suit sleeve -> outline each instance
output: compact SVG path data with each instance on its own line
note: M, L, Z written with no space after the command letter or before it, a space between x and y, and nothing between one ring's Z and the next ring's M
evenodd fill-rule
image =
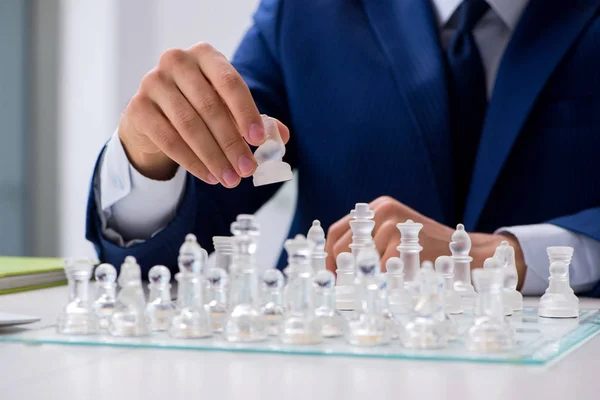
M240 213L255 213L278 189L281 185L271 185L254 187L251 179L245 179L234 189L227 189L219 185L213 186L206 184L187 173L185 191L173 220L163 229L148 240L138 242L126 247L116 244L103 235L101 222L98 215L97 206L98 183L96 178L92 180L88 199L86 229L86 238L93 243L100 260L119 267L126 255L136 256L145 276L152 265L163 264L173 271L177 270L176 261L180 245L188 233L194 233L202 247L209 251L213 250L212 237L218 235L230 235L230 225ZM283 77L278 60L277 44L278 40L281 14L281 2L277 0L266 0L261 3L254 16L254 22L243 38L233 58L232 63L240 73L248 85L260 112L277 118L290 127L290 121L284 88ZM291 139L287 146L285 159L294 169L297 165L294 143ZM94 178L98 175L94 170Z

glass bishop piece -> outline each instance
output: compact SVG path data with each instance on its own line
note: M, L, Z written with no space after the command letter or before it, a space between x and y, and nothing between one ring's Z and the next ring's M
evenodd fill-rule
M214 267L209 270L206 277L208 284L208 302L206 306L211 318L213 332L222 332L225 319L227 315L227 298L228 276L226 271L222 268L218 267Z
M114 312L116 301L116 283L117 273L115 267L110 264L104 263L95 268L96 294L96 299L93 305L97 318L98 316L100 329L107 329L110 322L110 318Z
M278 269L269 269L263 272L261 283L262 302L261 313L266 325L267 333L272 336L279 336L280 325L283 319L284 314L283 299L283 293L285 282L283 274Z
M150 323L150 329L153 331L166 331L169 327L172 318L174 313L174 307L170 293L171 286L170 282L171 278L171 274L168 268L162 265L158 265L151 268L148 274L149 286L149 298L146 310Z
M112 336L143 336L149 334L149 321L145 311L146 305L146 301L142 285L141 274L141 269L134 256L127 256L124 262L121 266L118 282L120 289L115 308L110 320L109 331Z
M313 274L326 269L326 261L327 253L325 252L326 242L325 233L321 225L319 220L314 220L310 229L307 234L307 240L311 242L313 248L311 258L311 262L313 270Z
M346 321L336 308L335 291L335 277L332 272L325 270L318 271L313 279L313 283L315 295L315 315L321 326L321 330L322 336L326 338L342 336L345 332L346 325Z
M321 325L315 315L314 296L311 273L307 272L301 272L293 276L287 288L286 295L286 311L281 326L280 339L283 343L290 344L312 344L322 342Z
M479 307L478 316L474 321L472 326L468 331L465 340L465 345L468 350L479 352L491 352L509 350L513 345L513 333L511 328L504 318L503 301L504 277L504 273L502 269L491 268L485 269L478 268L472 271L473 279L476 289L479 294L478 307Z
M57 332L61 334L72 335L85 335L98 333L99 327L99 323L94 309L88 298L88 290L93 268L93 261L88 259L64 259L64 268L67 276L69 287L69 301L63 309L58 318L57 325Z
M454 290L460 295L462 299L463 308L467 310L473 310L476 294L474 288L471 282L471 271L470 264L473 259L469 256L472 244L470 237L462 224L458 224L456 229L451 238L450 248L452 255L451 257L454 263Z

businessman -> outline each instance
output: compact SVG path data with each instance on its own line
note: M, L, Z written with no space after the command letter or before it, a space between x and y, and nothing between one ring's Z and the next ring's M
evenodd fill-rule
M160 263L175 269L178 249L188 231L196 234L202 246L211 250L211 236L228 234L229 225L239 213L253 213L277 191L277 184L255 188L249 178L257 167L251 151L265 140L260 113L276 118L287 148L286 160L298 171L299 198L290 234L305 233L315 217L328 227L328 268L334 268L334 256L347 249L351 239L347 214L356 202L370 202L376 213L375 243L384 260L395 254L400 235L394 224L409 218L425 224L421 234L422 260L448 253L448 242L456 224L462 221L472 236L473 266L481 266L503 239L516 248L520 287L524 293L539 294L547 287L548 263L544 248L551 245L567 245L576 248L569 277L576 292L600 295L600 196L598 152L600 148L600 0L326 0L311 2L295 0L263 0L231 63L209 44L201 43L184 50L170 49L144 78L123 114L119 126L98 159L89 197L87 233L102 260L119 265L126 255L135 255L144 269Z

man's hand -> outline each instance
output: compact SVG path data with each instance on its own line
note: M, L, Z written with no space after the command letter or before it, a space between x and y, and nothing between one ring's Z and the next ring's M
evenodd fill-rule
M396 249L400 242L400 232L395 225L409 219L423 224L423 228L420 233L419 241L424 250L419 254L422 261L429 260L434 262L437 257L443 255L450 255L449 244L455 229L441 224L421 214L391 197L383 196L370 203L370 207L375 213L375 227L372 233L376 247L382 259L382 269L385 270L385 263L391 257L400 255ZM472 241L471 256L473 257L472 268L482 267L486 258L492 257L497 246L504 240L508 241L511 246L515 248L519 278L519 288L521 287L525 273L525 268L523 256L519 243L514 237L507 235L497 235L481 233L469 233ZM352 233L349 223L352 218L348 215L332 225L328 231L327 240L327 268L332 271L336 270L335 261L336 257L342 252L347 252L352 241Z
M138 90L126 108L119 125L119 136L130 161L139 172L152 179L163 180L173 177L177 164L208 184L220 183L230 188L238 185L242 177L253 175L257 164L248 144L259 146L265 141L265 133L261 118L247 85L239 74L223 55L206 43L200 43L186 50L174 49L166 51L161 57L157 67L144 77ZM285 144L289 139L289 130L282 124L277 122Z

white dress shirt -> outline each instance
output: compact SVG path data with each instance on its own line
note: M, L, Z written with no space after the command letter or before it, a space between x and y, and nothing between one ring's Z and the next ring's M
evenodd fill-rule
M104 235L109 239L123 247L149 238L162 229L173 219L185 188L186 171L180 167L173 179L166 181L154 181L143 176L130 165L116 131L105 148L99 171L95 194ZM510 233L516 237L523 250L527 271L522 292L526 294L539 295L548 287L549 268L546 247L558 245L574 247L575 251L570 270L571 285L576 292L590 290L600 278L600 269L595 267L594 260L600 260L600 243L586 236L549 224L539 224L500 228L495 233ZM529 0L488 0L491 8L482 18L474 29L474 37L480 51L486 74L488 98L492 93L497 71L505 48ZM456 11L462 0L432 0L438 23L443 47L447 48L455 32L457 24Z

